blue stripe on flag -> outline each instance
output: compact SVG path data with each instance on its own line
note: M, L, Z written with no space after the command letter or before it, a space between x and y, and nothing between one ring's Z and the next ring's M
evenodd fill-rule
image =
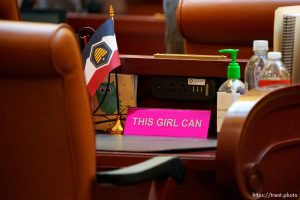
M114 25L112 19L113 18L110 18L104 22L96 31L89 40L85 47L84 48L82 52L82 56L84 65L85 67L86 59L89 57L92 45L93 45L98 42L102 40L102 38L106 36L112 35L116 34L114 32Z

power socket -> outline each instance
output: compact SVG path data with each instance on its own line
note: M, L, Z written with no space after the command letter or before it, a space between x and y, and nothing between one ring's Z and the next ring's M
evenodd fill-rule
M216 95L215 82L213 79L192 78L182 77L172 77L158 76L152 78L151 83L151 87L153 96L159 98L164 99L191 100L210 101L214 100Z

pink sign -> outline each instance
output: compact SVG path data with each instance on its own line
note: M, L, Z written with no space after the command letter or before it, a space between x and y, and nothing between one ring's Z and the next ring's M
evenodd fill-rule
M207 138L210 118L210 111L206 110L189 110L167 109L133 108L129 108L127 114L124 135L134 135L157 136L182 137Z

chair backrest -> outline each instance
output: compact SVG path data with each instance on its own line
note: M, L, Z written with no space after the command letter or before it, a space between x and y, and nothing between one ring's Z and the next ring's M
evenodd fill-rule
M217 0L203 0L199 1L191 0L180 0L177 9L177 25L181 33L185 40L185 49L186 53L209 54L218 54L218 49L229 48L236 48L240 49L239 58L249 58L253 53L252 48L253 40L262 39L269 41L269 46L272 47L273 37L274 14L277 7L284 6L295 5L300 4L300 0Z
M18 0L1 0L0 3L0 20L14 20L18 21L20 20L20 16L18 4Z
M20 199L27 200L59 200L86 200L91 199L95 181L95 149L93 129L88 97L84 81L82 61L80 51L73 31L66 25L57 25L37 23L5 21L0 21L0 46L1 50L0 59L0 111L1 115L0 126L0 191L1 199L10 200Z
M279 197L283 198L292 197L286 195L293 195L294 198L300 195L300 128L299 124L300 106L300 85L295 85L270 92L266 94L266 91L258 90L251 91L241 98L231 106L225 118L220 132L218 138L218 145L216 154L217 166L217 180L221 188L232 198L235 196L242 195L244 199L256 199L261 195L266 195L266 198L274 199Z

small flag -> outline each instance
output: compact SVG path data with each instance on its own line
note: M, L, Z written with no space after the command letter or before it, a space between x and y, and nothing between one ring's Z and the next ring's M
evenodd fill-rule
M107 19L97 30L90 39L83 50L82 54L85 67L84 72L88 93L89 91L90 96L94 96L95 93L101 83L112 70L117 67L121 64L119 56L117 44L115 35L114 31L114 27L112 18Z

